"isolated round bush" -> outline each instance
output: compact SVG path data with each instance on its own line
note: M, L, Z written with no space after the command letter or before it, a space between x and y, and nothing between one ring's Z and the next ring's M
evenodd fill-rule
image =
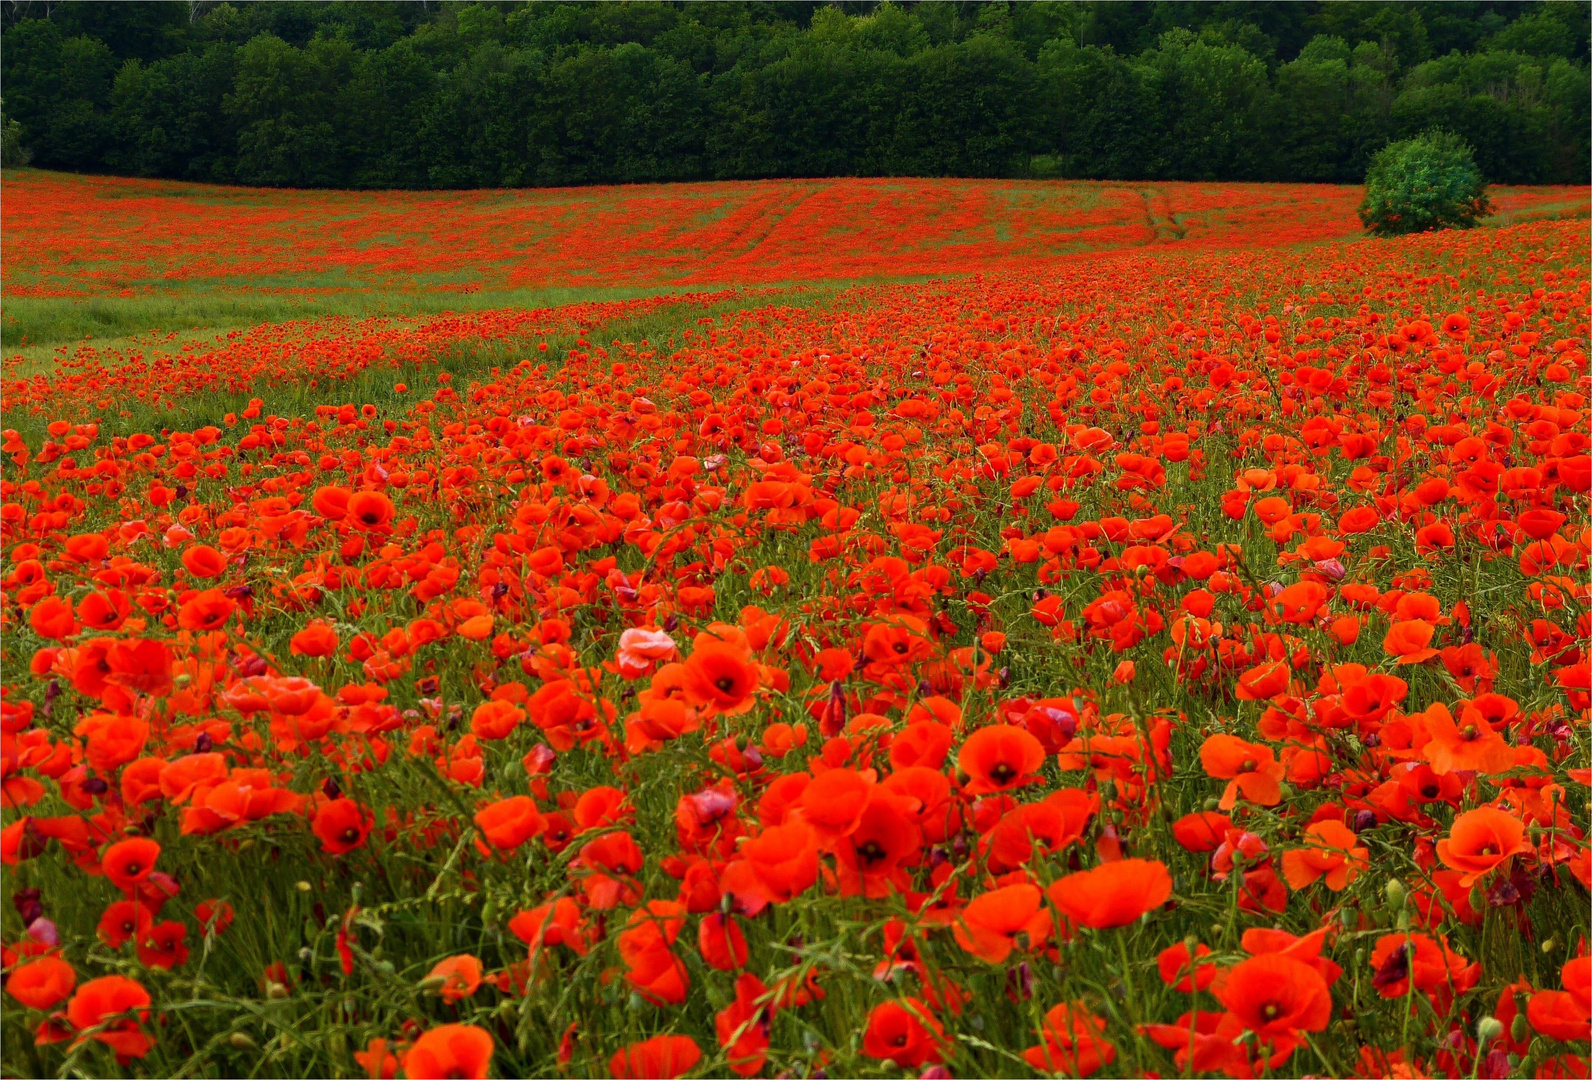
M1411 139L1390 143L1373 157L1365 180L1366 192L1359 213L1365 228L1377 235L1395 235L1449 228L1471 228L1491 212L1485 179L1476 164L1470 147L1455 134L1433 130Z

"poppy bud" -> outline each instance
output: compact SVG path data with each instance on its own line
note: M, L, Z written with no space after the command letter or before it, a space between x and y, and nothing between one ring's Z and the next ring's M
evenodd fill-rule
M1407 895L1405 885L1398 879L1391 879L1385 887L1385 894L1390 905L1396 910L1402 911L1406 902Z
M1503 1032L1504 1026L1497 1018L1490 1016L1484 1016L1477 1022L1476 1031L1478 1045L1484 1045L1494 1040Z
M24 922L30 922L43 915L44 910L41 901L41 891L36 888L27 888L19 891L12 896L13 905L21 916Z
M1528 1035L1529 1030L1526 1013L1521 1011L1516 1013L1510 1025L1510 1038L1512 1042L1524 1042Z

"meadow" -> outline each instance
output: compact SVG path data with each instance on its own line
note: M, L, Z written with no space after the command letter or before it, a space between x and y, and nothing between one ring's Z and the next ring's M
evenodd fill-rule
M18 170L4 179L3 623L3 1069L8 1075L269 1076L1586 1076L1591 1052L1588 561L1592 552L1587 189L1500 189L1487 227L1380 241L1359 236L1356 189L1316 186L853 180L363 195L218 188Z

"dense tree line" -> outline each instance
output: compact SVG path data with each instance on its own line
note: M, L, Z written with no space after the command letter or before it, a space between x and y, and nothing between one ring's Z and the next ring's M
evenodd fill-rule
M7 144L47 167L247 184L368 188L509 186L822 175L1051 176L1136 179L1357 180L1386 141L1439 127L1468 140L1490 179L1515 183L1587 181L1589 156L1588 4L1558 3L695 3L81 3L11 0L4 6L3 87Z

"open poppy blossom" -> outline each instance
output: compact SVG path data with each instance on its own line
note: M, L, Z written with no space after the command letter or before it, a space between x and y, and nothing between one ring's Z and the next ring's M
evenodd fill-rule
M964 742L957 759L958 766L970 779L963 789L970 795L983 795L1008 790L1027 782L1043 763L1045 756L1043 747L1035 737L1023 728L1007 725L995 725L977 730Z
M729 634L721 638L710 630L698 636L691 653L685 661L684 688L687 700L712 715L720 714L737 715L751 709L759 682L758 672L751 659L751 652L743 635L735 628L728 628Z
M129 890L153 874L162 847L155 841L144 838L135 838L117 842L106 849L100 865L107 877L120 888Z
M1443 864L1461 873L1460 885L1466 887L1517 855L1529 851L1524 825L1516 816L1488 806L1463 813L1455 818L1447 836L1437 841L1436 852Z
M1081 1003L1061 1003L1048 1011L1041 1032L1042 1044L1024 1051L1024 1058L1038 1071L1081 1077L1089 1077L1116 1059L1116 1047L1102 1036L1107 1026L1105 1020L1093 1014Z
M1340 822L1328 819L1308 826L1304 837L1305 847L1285 852L1282 857L1284 875L1290 887L1297 890L1323 879L1328 888L1338 893L1369 867L1369 848L1359 844L1356 835Z
M889 1060L899 1067L914 1069L943 1060L946 1044L945 1032L926 1003L914 998L881 1002L868 1013L863 1041L863 1054L873 1058Z
M1275 806L1281 799L1280 782L1286 771L1270 746L1248 742L1233 735L1217 734L1207 738L1200 748L1200 761L1207 774L1215 778L1230 780L1218 803L1222 810L1232 810L1240 797L1262 806Z
M628 1046L615 1053L609 1064L609 1072L620 1080L642 1080L649 1077L658 1080L671 1080L693 1070L702 1057L700 1047L687 1035L661 1035Z
M1230 970L1218 994L1222 1003L1241 1024L1265 1042L1290 1042L1302 1032L1319 1032L1326 1028L1331 1019L1332 1003L1328 987L1318 972L1310 966L1281 954L1263 954L1244 961Z
M76 973L70 964L56 956L43 956L19 964L11 970L7 978L5 990L14 999L29 1009L44 1011L49 1010L70 996L77 981Z
M111 1048L121 1063L144 1057L153 1044L141 1026L147 1021L152 998L144 987L133 980L116 974L94 979L79 985L67 1005L66 1018L79 1031L98 1029L91 1038Z
M1049 889L1049 897L1063 915L1076 924L1101 929L1125 926L1165 903L1171 897L1172 881L1170 873L1164 864L1156 860L1125 859L1102 864L1094 869L1068 875L1054 882Z
M438 1079L456 1077L466 1080L485 1080L495 1048L491 1035L479 1027L461 1024L446 1024L428 1029L417 1038L402 1058L402 1066L406 1077Z
M992 964L1003 963L1015 947L1031 950L1043 945L1051 930L1051 914L1042 907L1043 894L1035 885L1015 884L979 895L965 906L953 927L957 942L967 951Z
M475 956L466 954L445 959L433 967L427 975L427 980L441 980L437 991L444 1001L451 1004L473 995L482 983L482 964Z
M369 811L348 799L341 799L325 804L315 815L313 829L325 849L331 854L342 855L364 845L373 824L373 816Z

